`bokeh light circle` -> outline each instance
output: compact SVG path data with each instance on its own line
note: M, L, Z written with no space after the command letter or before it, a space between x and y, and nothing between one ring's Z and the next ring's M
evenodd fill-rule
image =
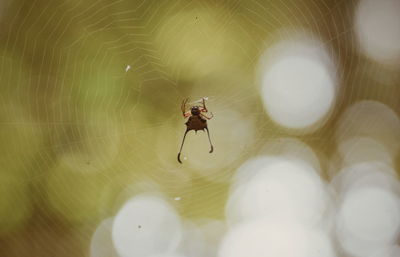
M257 220L239 225L230 230L224 238L220 247L218 257L245 257L249 256L266 257L271 257L275 256L284 257L332 257L336 256L328 236L319 231L302 227L295 223L282 223L274 221Z
M400 10L400 2L397 0L386 0L382 1L368 0L361 0L358 4L355 15L355 30L361 50L368 56L379 63L389 65L396 65L400 64L400 18L399 14Z
M329 198L324 186L317 172L303 162L298 162L281 158L273 160L260 168L251 178L244 181L241 185L234 187L227 204L226 211L226 215L228 220L234 223L246 220L256 219L261 217L271 219L292 221L294 220L309 225L318 224L327 212L329 204Z
M284 127L292 129L308 129L312 131L316 129L322 125L334 104L336 92L336 85L335 70L332 61L319 41L303 40L295 41L283 41L267 49L261 60L261 95L265 109L272 120Z
M174 251L179 244L182 236L182 231L180 218L173 208L163 199L152 195L143 194L134 197L123 206L115 217L112 233L113 242L117 251L122 257L147 256L170 252Z
M347 192L340 207L337 219L336 233L341 245L346 252L354 256L366 256L372 252L395 243L399 235L400 227L400 204L399 197L387 190L377 187L369 187L365 186L363 187L354 189Z

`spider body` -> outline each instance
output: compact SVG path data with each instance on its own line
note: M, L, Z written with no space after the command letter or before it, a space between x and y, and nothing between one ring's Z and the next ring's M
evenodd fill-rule
M188 99L185 99L182 103L181 108L184 119L185 118L189 117L186 123L185 122L186 128L186 129L182 142L180 150L178 154L178 162L181 163L180 156L182 150L186 135L189 131L193 130L197 133L198 130L206 130L210 144L211 148L209 152L210 153L214 152L213 151L213 146L211 142L210 136L207 124L207 120L213 118L213 114L211 117L208 117L202 113L207 113L208 111L205 105L205 100L203 97L202 102L202 106L194 106L190 108L190 112L186 112L186 106Z
M192 117L191 115L186 123L185 123L190 132L190 130L194 130L197 132L198 130L202 130L207 129L207 120L206 120L199 115L192 115Z

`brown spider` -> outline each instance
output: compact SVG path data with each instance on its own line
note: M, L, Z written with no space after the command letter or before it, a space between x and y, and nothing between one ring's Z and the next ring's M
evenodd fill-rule
M211 148L209 152L210 153L214 152L213 151L213 146L211 142L209 131L207 125L207 120L209 120L214 117L212 113L211 112L212 117L208 117L201 113L207 113L208 111L205 105L205 100L203 97L202 102L202 106L191 106L190 111L186 111L186 105L188 101L188 98L187 98L183 100L181 107L182 113L184 118L190 117L189 118L185 124L187 126L178 155L178 162L181 163L180 156L184 143L186 135L190 130L195 130L196 134L198 130L206 130L210 144Z

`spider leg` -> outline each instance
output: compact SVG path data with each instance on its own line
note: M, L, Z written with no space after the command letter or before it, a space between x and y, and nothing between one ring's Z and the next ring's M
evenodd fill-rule
M203 106L201 110L203 112L208 112L207 107L206 109L205 100L203 96L202 100L202 104Z
M184 134L184 135L181 145L180 150L177 157L178 161L178 162L182 164L181 160L180 159L181 152L185 141L186 134L188 133L189 129L187 129Z
M188 115L186 112L186 105L189 99L190 98L185 98L182 102L181 106L181 110L183 115L185 118L189 116Z
M205 118L209 120L213 118L214 117L213 113L210 114L213 116L209 117L205 116L207 115L201 114L200 115L204 118Z
M214 148L213 147L210 137L209 131L208 127L204 128L206 129L208 136L208 137L210 144L211 148L209 152L210 153L212 153Z

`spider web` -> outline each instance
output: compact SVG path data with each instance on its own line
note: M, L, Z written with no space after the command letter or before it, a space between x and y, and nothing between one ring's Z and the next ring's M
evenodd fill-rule
M41 223L48 231L53 231L56 224L51 209L73 223L98 218L99 209L103 218L114 213L122 200L117 197L121 192L160 189L172 199L179 197L178 209L187 217L221 217L231 174L242 162L254 155L268 139L292 136L289 131L273 123L264 112L258 90L258 84L254 76L260 56L266 48L275 42L294 37L282 28L294 28L300 33L310 32L322 42L339 67L338 76L340 87L332 117L323 128L310 135L299 134L301 139L316 149L323 155L329 155L333 150L333 126L339 114L350 104L360 99L377 99L397 110L400 106L398 98L399 89L391 85L384 87L364 87L371 84L365 74L380 72L356 52L357 45L353 34L352 21L356 1L255 1L242 1L236 0L214 1L121 0L115 1L5 1L0 5L1 39L1 123L3 176L15 191L15 201L28 210L25 219L32 213L45 213L46 219ZM205 133L189 133L183 150L184 164L180 166L176 158L185 128L180 109L181 101L188 96L193 100L208 96L207 107L216 116L208 122L216 153L208 154L208 142ZM139 187L131 186L140 181L151 181ZM82 206L94 200L98 203L87 208ZM73 205L82 197L82 205Z

